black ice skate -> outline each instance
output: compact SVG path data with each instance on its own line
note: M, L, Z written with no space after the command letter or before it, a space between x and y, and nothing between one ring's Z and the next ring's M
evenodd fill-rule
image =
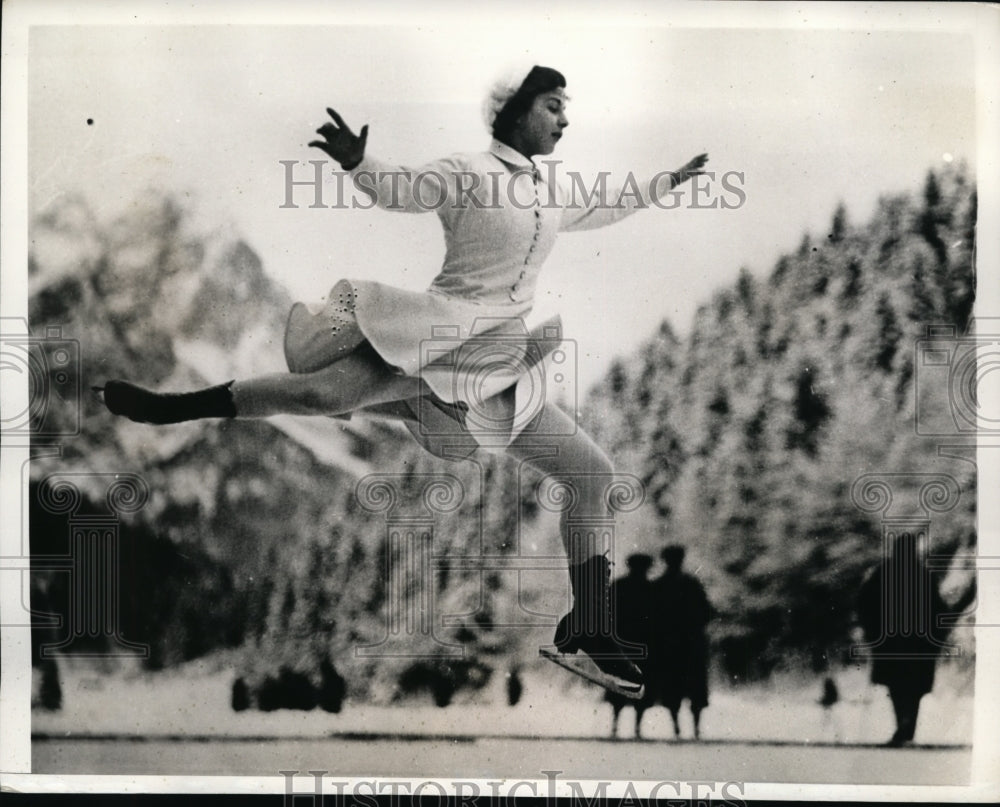
M230 388L233 381L218 386L187 393L159 393L150 391L125 381L111 380L102 387L94 387L94 392L103 392L103 402L113 414L124 416L136 422L162 425L203 418L235 417L236 413Z
M570 567L571 585L574 597L573 608L559 621L554 638L555 652L544 648L540 648L541 655L568 670L611 691L632 699L640 699L644 692L642 673L630 658L641 658L645 648L621 645L615 638L614 623L610 598L610 563L606 556L593 556L582 564Z

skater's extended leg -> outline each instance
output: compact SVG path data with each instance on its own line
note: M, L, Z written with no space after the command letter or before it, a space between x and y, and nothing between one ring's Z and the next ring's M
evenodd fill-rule
M396 374L366 342L351 353L327 367L312 373L280 373L234 382L188 393L154 393L123 381L109 381L104 388L104 401L112 412L140 422L167 424L202 418L223 417L260 418L278 414L329 415L343 414L365 406L400 400L427 393L421 379Z
M235 382L233 394L237 417L259 418L279 414L326 415L344 414L366 406L416 397L429 391L420 378L396 374L366 342L349 355L318 371L302 374L281 373Z
M607 497L613 478L613 467L604 452L555 405L547 404L530 431L519 435L508 448L508 453L543 475L543 484L549 486L544 499L559 506L562 538L568 555L573 605L557 626L554 643L562 653L572 654L582 649L606 675L615 679L616 685L633 697L641 692L642 675L616 637L610 599L610 562L607 555L612 548L613 525Z
M544 477L543 485L550 486L543 499L560 505L561 535L570 565L581 565L594 556L601 555L611 549L609 536L610 516L607 500L607 491L614 473L611 461L586 433L575 427L569 416L553 404L546 404L539 420L532 424L531 432L518 435L506 452L530 466Z

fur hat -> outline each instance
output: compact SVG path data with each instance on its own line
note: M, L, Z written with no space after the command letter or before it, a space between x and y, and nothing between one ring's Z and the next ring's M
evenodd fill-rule
M564 76L556 70L538 65L529 66L521 65L504 70L491 84L483 104L483 119L488 131L494 136L506 134L513 126L514 122L527 111L538 94L557 88L565 88L566 84Z

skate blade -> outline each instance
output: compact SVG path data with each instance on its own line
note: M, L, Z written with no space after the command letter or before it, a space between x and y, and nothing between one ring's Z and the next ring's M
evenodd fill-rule
M627 698L637 700L642 698L644 694L644 684L630 682L603 672L584 654L565 654L551 651L545 648L539 648L540 655L561 667L607 690Z

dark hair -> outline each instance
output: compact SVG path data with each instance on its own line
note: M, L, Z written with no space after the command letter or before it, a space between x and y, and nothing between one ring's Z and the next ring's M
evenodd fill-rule
M566 88L566 78L558 71L551 68L534 65L518 89L506 103L497 115L493 125L493 137L504 142L515 127L517 120L528 111L539 94L559 88Z

